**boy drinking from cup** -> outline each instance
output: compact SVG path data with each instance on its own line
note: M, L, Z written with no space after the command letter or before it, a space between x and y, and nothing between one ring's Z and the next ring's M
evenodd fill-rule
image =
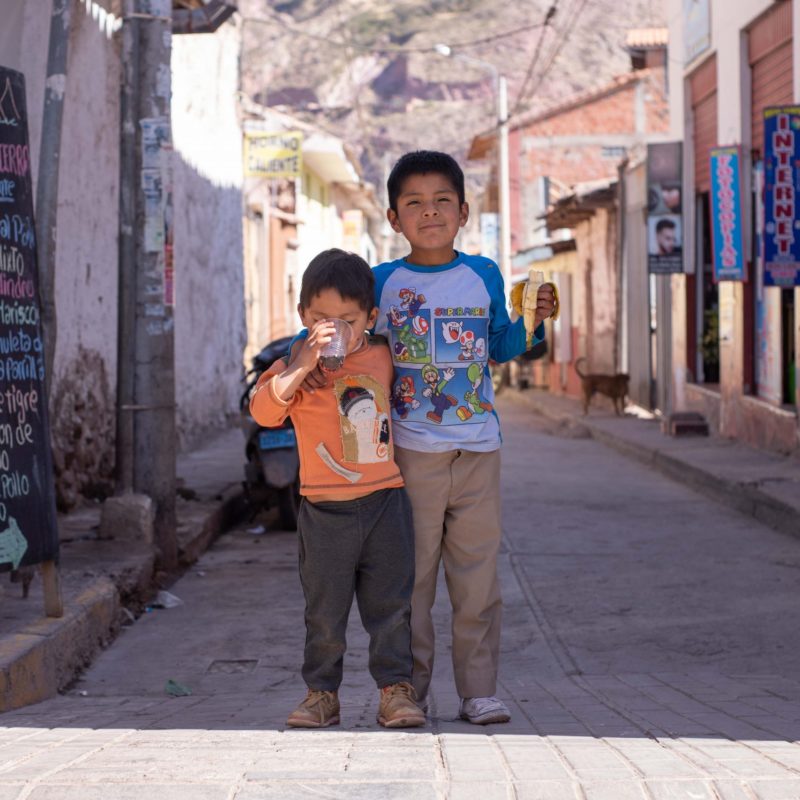
M393 365L385 339L364 333L375 324L378 311L374 303L374 277L367 263L355 255L332 248L314 258L303 275L298 313L309 332L290 365L281 359L259 379L249 404L253 418L263 426L277 426L290 414L298 439L302 501L298 519L301 582L305 598L306 641L302 674L308 688L307 696L286 720L290 727L318 728L340 723L338 691L342 678L346 626L354 595L369 639L369 669L380 691L378 722L385 727L410 727L425 724L411 684L410 601L414 580L414 536L410 506L394 456L389 414ZM326 369L326 388L311 393L301 386L307 375L318 366Z

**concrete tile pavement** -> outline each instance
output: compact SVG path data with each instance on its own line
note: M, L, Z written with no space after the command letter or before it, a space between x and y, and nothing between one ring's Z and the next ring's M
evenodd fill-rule
M506 391L503 399L528 406L557 424L584 431L597 440L668 475L778 530L800 538L800 462L798 458L759 450L733 440L716 437L670 437L661 433L659 421L653 420L635 420L630 417L618 417L604 407L591 406L588 415L583 416L581 403L573 398L535 389L521 391Z
M376 726L377 693L366 671L367 641L355 618L350 623L341 728L322 731L287 731L284 718L304 692L298 671L304 637L294 534L274 532L254 537L244 525L221 538L173 588L185 605L144 616L118 639L66 695L0 716L0 798L123 798L259 800L263 798L488 798L697 800L800 800L800 648L790 616L798 581L778 584L778 577L799 572L780 565L800 562L798 543L678 486L587 439L561 438L519 406L501 405L506 433L504 488L506 538L499 568L505 609L500 693L512 706L512 723L479 729L456 719L457 701L450 676L446 589L441 583L435 612L439 647L429 726L415 731L383 731ZM191 697L167 698L163 690L168 677L192 687ZM704 646L715 631L731 630L712 647ZM741 613L740 594L755 608L750 617ZM547 469L530 469L531 452Z

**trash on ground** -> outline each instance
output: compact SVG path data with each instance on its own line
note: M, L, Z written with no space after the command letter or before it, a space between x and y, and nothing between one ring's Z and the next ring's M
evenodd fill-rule
M165 692L169 695L175 697L190 696L192 692L190 688L177 682L172 679L168 679L165 686Z
M160 590L157 594L155 599L152 604L152 608L174 608L182 605L185 603L177 596L164 590Z
M253 535L263 535L266 531L265 525L258 525L247 529L247 532Z

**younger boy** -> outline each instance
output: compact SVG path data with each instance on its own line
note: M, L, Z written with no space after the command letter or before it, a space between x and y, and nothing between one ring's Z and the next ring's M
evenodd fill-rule
M346 625L355 594L362 621L370 637L369 669L381 693L377 721L385 727L409 727L425 724L411 684L412 664L409 623L414 566L414 544L410 505L395 461L389 417L393 363L384 340L364 334L374 325L379 310L374 306L374 277L368 265L359 256L329 249L312 260L303 276L298 313L309 332L289 366L281 360L259 379L249 405L254 419L264 426L277 426L290 414L298 439L302 499L298 520L300 576L305 598L306 641L302 674L308 688L307 696L286 721L290 727L318 728L340 723L338 691L342 678ZM300 387L308 374L317 367L322 348L332 340L335 319L345 320L353 331L342 366L327 375L327 386L311 393Z
M500 432L487 360L508 361L525 351L532 333L531 347L545 336L541 323L555 308L551 287L539 288L533 329L526 332L522 318L512 324L507 311L506 291L498 265L486 257L466 255L453 249L455 237L468 219L463 172L453 158L443 153L419 150L402 156L388 177L389 222L408 242L411 251L403 258L375 267L376 301L380 311L375 331L389 338L395 367L395 381L416 387L414 394L406 390L404 413L394 416L396 455L412 504L415 530L416 574L411 617L414 686L424 707L432 673L434 656L434 629L431 614L440 564L442 560L452 607L452 658L461 717L476 725L509 721L509 710L496 694L501 618L501 601L497 577L497 555L501 541L500 474Z

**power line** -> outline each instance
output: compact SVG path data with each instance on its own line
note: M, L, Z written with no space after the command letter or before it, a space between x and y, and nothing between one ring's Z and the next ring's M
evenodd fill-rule
M271 14L271 19L241 16L243 22L266 24L276 23L292 34L319 41L338 47L347 47L367 53L383 55L411 53L436 53L435 46L401 47L379 47L357 43L351 40L347 42L301 29L291 25L271 9L266 7L267 12ZM534 23L529 25L515 28L516 29L462 42L457 42L450 45L453 49L463 49L477 46L508 38L541 28L547 23Z
M557 10L558 0L554 0L547 12L544 21L541 26L541 31L531 60L518 93L517 100L512 111L512 115L518 112L528 84L532 77L540 56L543 42L547 29Z
M574 31L577 21L589 0L576 0L571 9L573 12L571 18L567 19L561 33L561 37L555 43L538 78L528 92L520 92L517 103L511 116L525 110L525 104L535 96L545 79L553 67L558 56L568 40L570 35Z
M531 90L527 100L531 100L536 94L555 63L561 51L566 44L575 28L577 21L587 4L588 0L581 0L571 20L565 27L560 42L558 42L553 51L538 80Z

